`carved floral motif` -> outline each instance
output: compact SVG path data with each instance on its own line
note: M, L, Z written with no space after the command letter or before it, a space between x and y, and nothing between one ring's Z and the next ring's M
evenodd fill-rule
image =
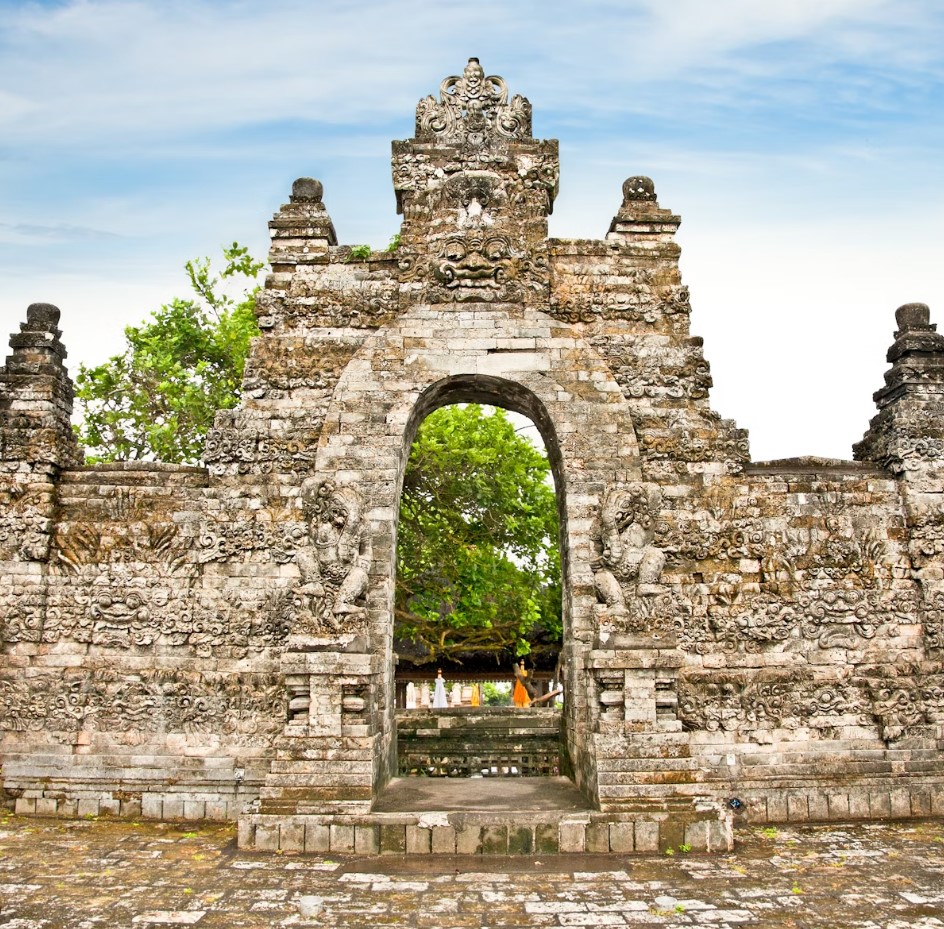
M26 561L42 561L46 559L49 549L51 522L49 515L48 492L13 483L0 490L0 561L11 559Z
M106 669L39 673L27 680L8 674L0 678L0 731L44 731L61 741L71 742L77 730L105 732L118 743L138 744L158 738L164 733L183 733L217 737L237 745L265 743L281 730L284 718L284 689L278 674L193 672L180 670L152 669L123 673Z
M252 427L236 428L223 427L210 430L203 456L211 473L220 474L232 470L239 474L259 474L284 473L305 474L313 470L317 445L317 430L301 427L284 436L275 436Z
M862 720L867 703L859 687L848 681L820 681L802 678L796 674L756 675L734 672L693 672L679 678L679 717L686 728L712 731L749 732L756 729L808 727L812 729L833 729L836 724L836 717L851 717Z
M486 76L477 58L471 58L462 75L445 78L441 85L439 102L431 95L419 101L416 117L416 137L421 140L428 139L457 144L473 149L531 137L531 104L524 98L516 94L509 103L507 85L501 77Z

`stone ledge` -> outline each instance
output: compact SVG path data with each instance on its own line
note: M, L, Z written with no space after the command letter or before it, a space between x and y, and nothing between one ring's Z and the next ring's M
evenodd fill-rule
M265 851L352 854L402 854L491 855L618 854L663 852L684 845L697 852L730 851L733 847L732 815L719 809L697 810L690 807L684 814L632 814L527 812L526 823L518 813L486 813L482 812L374 814L352 817L313 815L287 815L247 814L239 818L239 848Z

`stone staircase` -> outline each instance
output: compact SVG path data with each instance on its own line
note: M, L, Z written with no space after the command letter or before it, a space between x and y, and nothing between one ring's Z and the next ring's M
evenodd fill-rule
M397 741L398 775L459 778L478 777L551 777L561 774L561 713L557 710L546 708L489 707L473 709L466 708L404 711L397 715Z

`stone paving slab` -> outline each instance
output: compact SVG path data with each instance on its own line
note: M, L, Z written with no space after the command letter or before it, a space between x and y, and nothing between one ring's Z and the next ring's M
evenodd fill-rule
M0 815L0 926L4 929L124 929L193 926L203 929L258 929L273 927L409 927L413 929L499 929L529 927L790 927L802 929L933 929L944 926L944 821L767 828L739 832L736 852L703 857L677 849L672 856L555 856L549 859L385 856L365 859L238 852L233 826L42 819Z
M493 778L454 778L398 777L392 779L371 807L374 812L424 811L540 811L589 810L588 801L567 777L537 777L503 778L499 786Z

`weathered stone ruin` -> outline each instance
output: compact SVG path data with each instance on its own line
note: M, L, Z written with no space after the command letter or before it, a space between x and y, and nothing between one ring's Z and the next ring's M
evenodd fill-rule
M689 327L690 301L678 272L677 216L660 206L650 179L631 176L607 234L600 240L548 239L547 222L558 188L558 143L532 139L530 103L472 61L417 106L415 138L393 144L393 181L403 221L399 248L363 257L338 243L319 182L302 178L272 220L271 272L257 307L262 334L254 343L239 408L218 413L201 468L144 462L85 467L69 426L72 397L56 307L33 304L0 374L0 543L3 665L0 674L3 786L19 813L238 819L243 846L331 851L508 849L508 831L371 811L397 765L392 617L399 488L412 439L422 418L441 404L470 401L496 404L530 416L544 437L555 474L561 521L565 628L562 754L589 808L584 816L534 827L532 848L628 851L686 842L695 848L728 847L733 816L757 822L922 816L944 812L944 345L922 304L901 306L878 411L851 462L808 458L752 463L746 433L711 410L709 365Z

